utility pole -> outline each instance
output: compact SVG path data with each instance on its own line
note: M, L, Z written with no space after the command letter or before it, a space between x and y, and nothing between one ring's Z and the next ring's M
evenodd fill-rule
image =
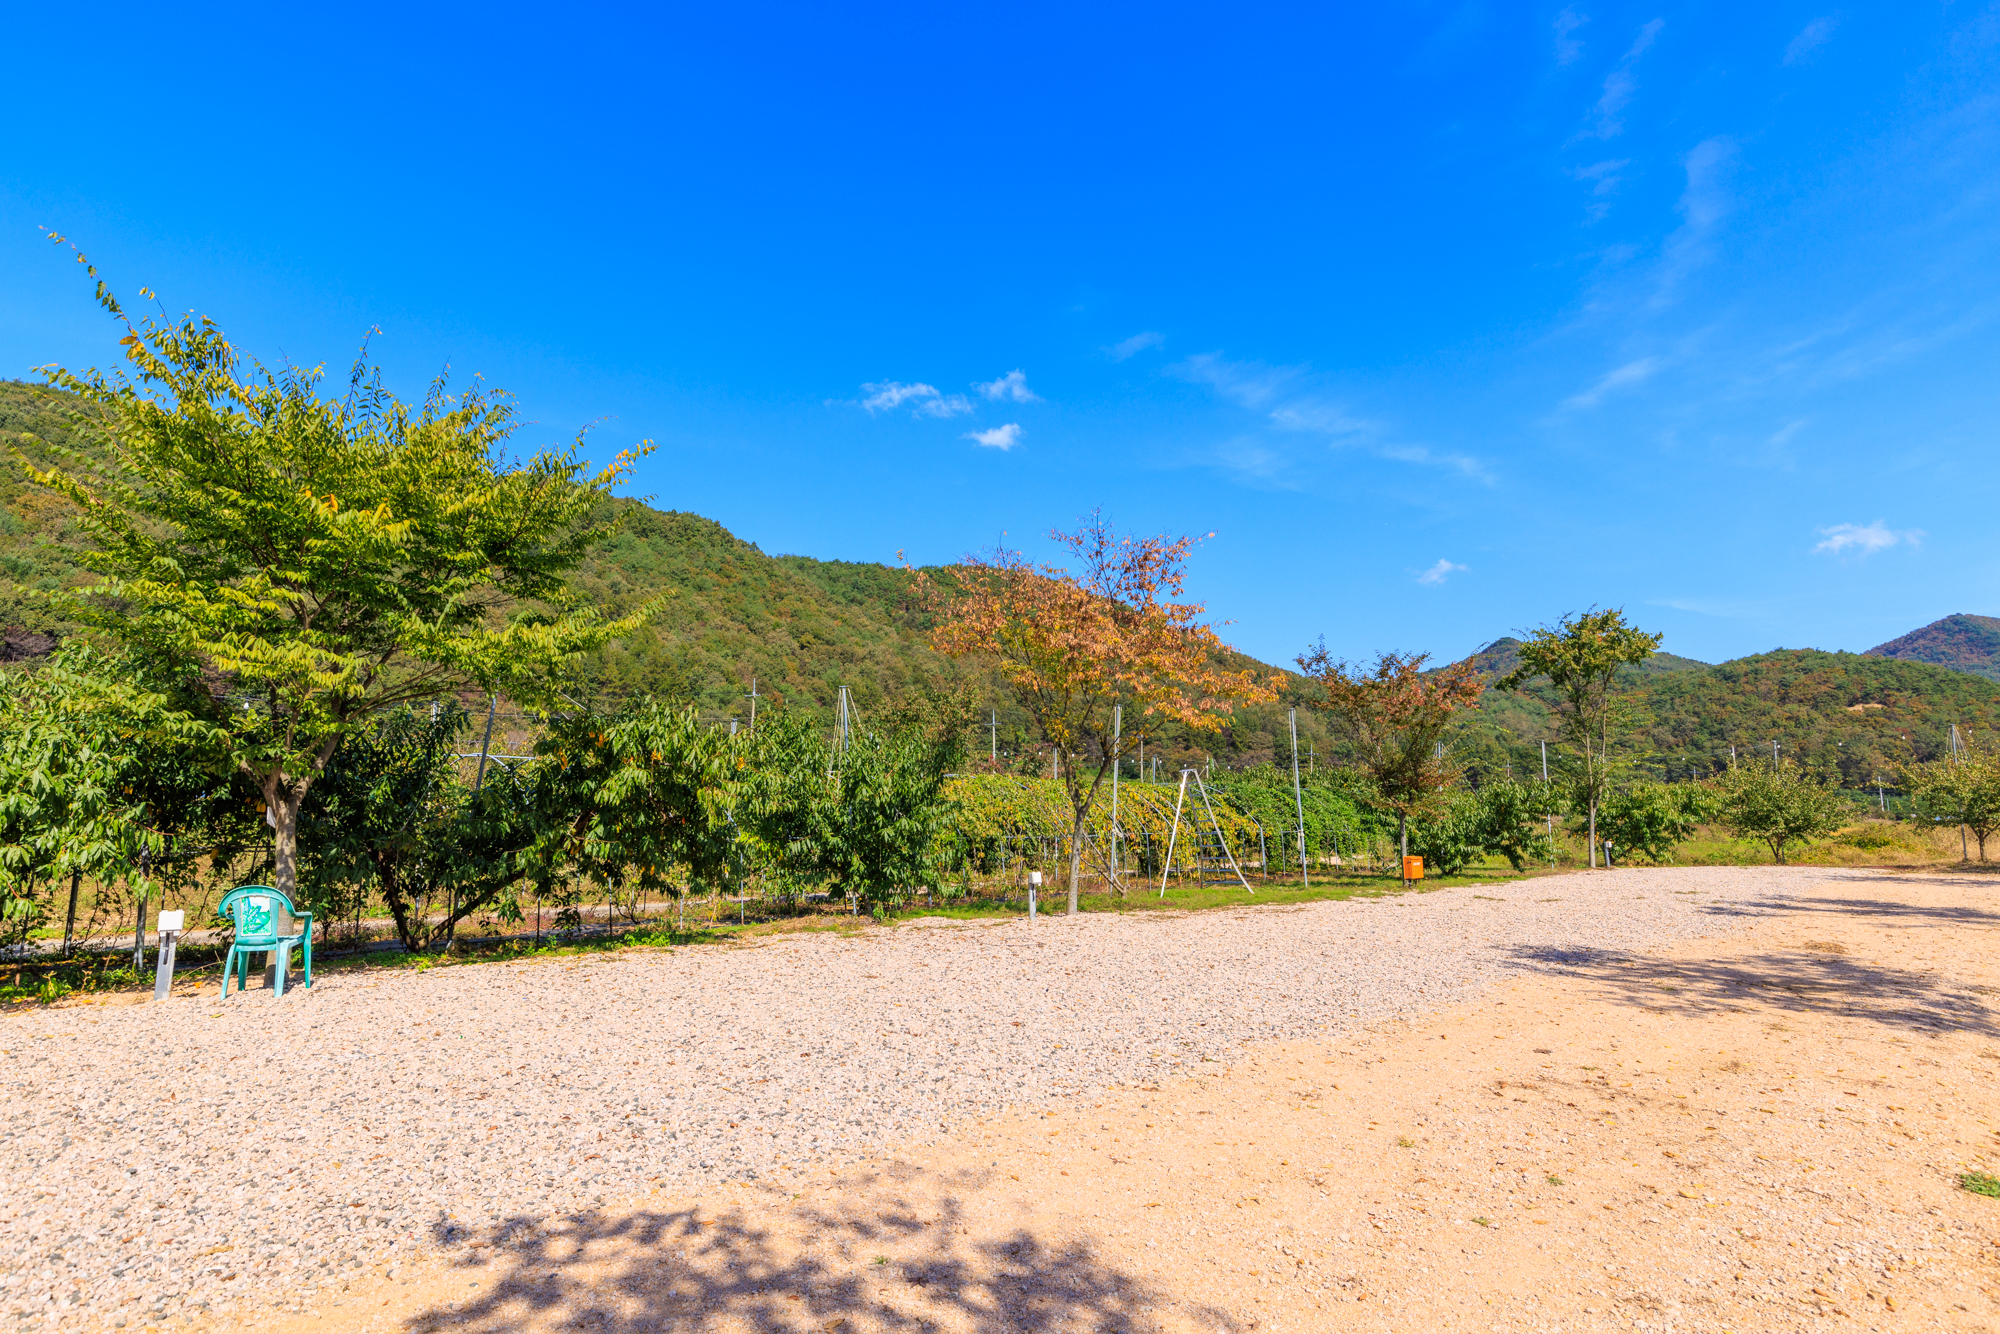
M1779 767L1780 761L1779 755L1780 749L1779 743L1775 738L1772 743L1772 747L1774 771Z
M1958 861L1965 862L1972 860L1972 848L1966 842L1966 826L1961 823L1958 827ZM1952 725L1952 764L1964 764L1966 759L1958 742L1958 725L1955 721ZM73 913L76 902L76 891L73 887L70 891L70 905Z
M1296 722L1296 707L1289 709L1289 722L1295 795L1295 808L1298 822L1297 831L1303 886L1309 889L1309 873L1307 866L1305 828L1303 820L1302 791L1300 783Z
M1111 863L1114 873L1118 864L1119 812L1119 771L1122 766L1122 704L1114 704L1114 741L1112 749L1112 792L1110 837L1111 847Z
M990 763L997 767L997 709L992 709L990 713L990 753L989 757Z
M843 756L848 745L850 736L850 704L848 686L839 686L838 711L839 750Z
M475 785L475 796L483 786L483 779L488 763L490 752L490 744L494 725L497 702L496 697L489 695L489 715L482 744L482 750Z
M1547 744L1545 738L1541 743L1541 756L1542 776L1545 788L1545 801L1549 782L1547 759ZM1552 812L1545 812L1547 831L1551 852L1551 870L1555 867L1553 841L1553 819Z
M750 702L750 717L749 724L750 728L753 732L756 719L757 702L760 697L757 688L756 679L753 675L752 687L747 696Z

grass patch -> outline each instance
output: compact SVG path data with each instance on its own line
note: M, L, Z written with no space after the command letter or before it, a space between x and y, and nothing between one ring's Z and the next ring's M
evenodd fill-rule
M1968 1192L1992 1198L2000 1198L2000 1179L1984 1172L1974 1170L1960 1174L1957 1179L1959 1187Z

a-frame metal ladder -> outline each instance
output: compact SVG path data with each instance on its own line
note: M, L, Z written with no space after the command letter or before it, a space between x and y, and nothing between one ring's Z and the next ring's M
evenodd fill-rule
M1228 845L1199 770L1185 767L1181 772L1180 785L1159 894L1163 899L1173 864L1173 856L1183 812L1187 811L1192 835L1195 839L1197 869L1200 886L1229 885L1232 879L1253 895L1255 891L1243 875ZM1187 805L1189 779L1194 781L1199 799L1199 815Z

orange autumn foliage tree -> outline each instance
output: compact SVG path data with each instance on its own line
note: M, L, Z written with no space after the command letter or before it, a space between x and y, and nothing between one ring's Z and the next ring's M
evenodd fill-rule
M1332 659L1323 642L1296 659L1303 673L1323 688L1320 707L1343 723L1354 739L1363 766L1373 780L1380 804L1398 815L1400 854L1408 857L1408 819L1426 814L1461 777L1464 766L1443 749L1443 740L1457 713L1478 708L1485 684L1468 660L1428 673L1423 670L1429 654L1381 653L1372 668Z
M1088 517L1075 533L1050 533L1075 558L1076 570L1036 564L1020 553L998 548L990 557L970 556L954 568L956 588L947 594L931 582L925 586L941 612L932 645L947 656L990 655L1059 757L1060 777L1073 814L1069 872L1069 912L1076 913L1088 813L1127 743L1114 734L1114 707L1212 732L1236 701L1274 700L1275 686L1217 663L1228 648L1206 622L1204 605L1180 601L1192 539L1120 537L1099 510Z

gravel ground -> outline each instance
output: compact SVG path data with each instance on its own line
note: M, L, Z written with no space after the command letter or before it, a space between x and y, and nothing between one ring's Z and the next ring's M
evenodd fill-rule
M0 1307L21 1329L121 1327L316 1303L363 1270L504 1217L549 1218L660 1183L680 1189L898 1145L947 1131L964 1118L1228 1060L1243 1042L1312 1037L1468 999L1505 973L1519 947L1646 949L1755 920L1798 887L1841 871L1701 868L1596 873L1376 900L1260 907L1200 914L907 925L853 935L789 935L751 945L326 977L309 993L181 997L160 1005L88 1005L19 1012L0 1020L1 1162L10 1188L0 1210Z

